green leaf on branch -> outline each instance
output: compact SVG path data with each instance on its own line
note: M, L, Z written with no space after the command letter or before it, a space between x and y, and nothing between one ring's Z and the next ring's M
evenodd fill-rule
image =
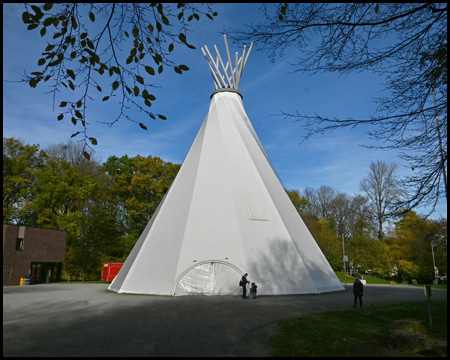
M53 24L54 19L52 18L54 17L49 17L45 19L43 23L44 26L47 27Z
M67 73L74 81L75 79L75 75L73 70L69 69L68 68Z
M142 84L144 84L144 79L140 76L136 76L136 81Z
M43 16L43 14L41 10L38 6L34 5L31 5L31 6L34 11L36 15L36 16L41 17Z
M162 56L159 54L155 54L153 57L154 60L157 65L161 62L162 62Z
M75 31L77 29L78 25L74 16L71 17L72 23L72 27Z
M142 97L145 99L152 100L152 101L156 100L156 97L154 95L147 93L149 92L145 89L142 93Z
M150 74L151 75L155 75L155 70L153 68L149 66L145 66L145 68L146 72Z
M22 15L22 19L25 24L29 22L30 20L30 14L28 12L24 12Z

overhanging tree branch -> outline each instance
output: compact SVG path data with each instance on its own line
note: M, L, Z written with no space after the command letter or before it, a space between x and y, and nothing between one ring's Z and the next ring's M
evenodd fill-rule
M337 71L343 73L365 70L373 71L386 79L385 96L374 100L378 105L375 114L365 119L352 117L336 118L316 114L288 113L281 111L280 115L300 123L306 132L301 143L313 136L340 129L362 127L378 144L366 147L401 150L402 157L416 172L404 183L409 185L410 197L401 204L409 208L429 203L435 206L442 193L440 183L435 180L443 177L446 188L447 110L447 4L439 3L327 4L290 3L277 5L264 4L263 9L266 20L258 24L247 25L246 30L232 29L228 32L230 38L239 43L251 39L260 50L267 51L272 60L283 55L283 51L289 47L298 48L298 62L291 64L296 72L307 72L312 73ZM434 83L437 95L434 103L431 98L432 88ZM432 122L438 114L439 123ZM443 151L439 153L438 143Z

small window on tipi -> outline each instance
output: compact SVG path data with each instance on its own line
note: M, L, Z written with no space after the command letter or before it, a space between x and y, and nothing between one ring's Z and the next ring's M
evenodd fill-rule
M247 209L249 220L269 221L266 211L265 203L263 199L259 196L255 195L250 195L246 197L246 201Z

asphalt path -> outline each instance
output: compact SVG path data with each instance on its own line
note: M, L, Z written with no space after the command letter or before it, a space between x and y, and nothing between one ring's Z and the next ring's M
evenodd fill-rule
M262 296L255 299L243 299L237 296L197 296L175 297L121 294L108 291L106 284L59 284L3 287L3 356L198 356L270 356L269 349L263 344L276 330L276 324L280 320L309 313L351 309L354 301L350 284L345 291L320 294L281 296ZM400 285L366 285L364 289L363 306L383 303L426 300L423 287ZM433 290L431 299L448 298L446 289Z

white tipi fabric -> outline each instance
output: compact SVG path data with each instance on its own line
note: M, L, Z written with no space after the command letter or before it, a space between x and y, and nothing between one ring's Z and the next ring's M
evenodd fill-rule
M168 295L188 295L193 294L216 295L239 294L239 279L245 271L249 274L248 279L258 285L258 295L272 295L316 293L345 290L291 202L277 176L244 110L241 96L234 91L213 93L209 112L173 184L150 221L109 289L121 293Z

